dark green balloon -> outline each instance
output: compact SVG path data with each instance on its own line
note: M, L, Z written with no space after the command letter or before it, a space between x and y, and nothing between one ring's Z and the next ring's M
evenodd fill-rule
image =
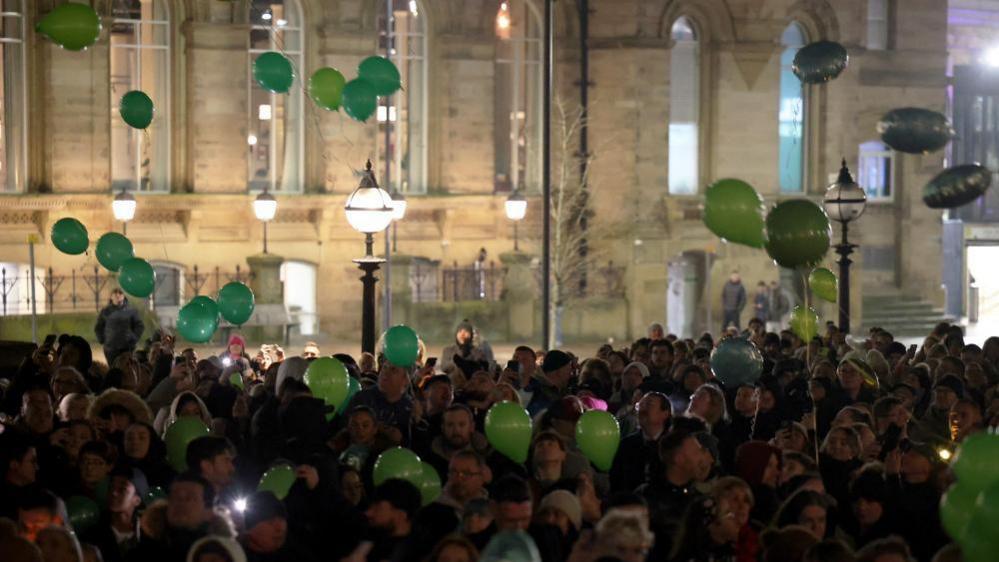
M936 209L960 207L977 199L991 186L992 174L988 169L978 164L966 164L952 167L945 170L936 175L923 189L923 201L928 207Z
M381 485L385 480L396 478L408 481L418 487L423 473L423 467L421 459L411 450L399 447L395 447L386 450L379 455L375 462L373 470L373 481L376 486Z
M399 71L393 62L385 57L377 56L370 56L362 61L358 68L358 77L367 81L371 84L376 95L381 96L387 96L392 94L401 88L401 80Z
M409 368L415 363L419 355L419 340L415 331L410 327L403 325L397 325L386 331L383 337L384 343L384 353L389 362L397 366Z
M252 290L243 283L234 281L227 284L220 289L217 297L218 307L222 317L232 324L241 325L248 321L252 315L255 307L255 298Z
M180 309L176 326L179 334L189 341L195 343L205 343L211 340L219 324L219 307L212 299L206 296L197 296Z
M94 500L84 496L72 496L66 502L66 508L70 523L76 533L82 533L94 527L100 521L100 508Z
M877 131L881 136L882 141L895 150L906 153L919 154L936 151L944 147L954 136L954 131L947 119L944 115L938 112L920 108L905 107L890 111L883 116L877 126Z
M147 94L138 90L133 90L124 94L120 101L119 112L123 120L130 126L137 129L146 129L150 124L154 115L154 106L152 101Z
M999 463L999 435L982 432L970 435L963 441L952 463L952 468L962 486L967 485L980 491L999 481L999 471L995 470Z
M722 179L709 186L706 190L703 220L708 229L722 239L756 248L763 248L765 243L764 208L762 199L753 187L744 181L736 179Z
M714 374L727 388L732 389L745 384L754 384L759 378L763 369L763 357L757 346L747 338L741 337L733 337L722 340L712 352L710 358L711 369Z
M326 67L318 70L309 78L308 89L309 95L318 106L330 111L336 110L340 107L342 100L343 90L346 84L345 78L338 70Z
M36 26L36 31L48 37L62 48L73 51L80 51L94 44L97 40L101 31L101 22L99 16L88 4L66 2L58 6L46 15L42 19Z
M155 288L155 273L153 268L146 260L139 258L132 258L123 262L120 267L118 281L125 293L140 298L147 298L152 294Z
M255 59L253 65L253 75L258 84L264 89L274 93L287 93L294 81L294 71L290 59L277 52L270 51L262 54Z
M377 99L373 86L366 80L361 78L357 78L347 83L343 88L342 99L342 105L348 116L358 121L364 122L373 115L377 107Z
M71 255L76 255L83 254L89 246L89 236L86 228L81 222L74 218L67 217L59 220L54 223L52 227L50 236L53 243L57 249L64 253Z
M818 84L827 82L836 78L846 69L849 59L846 49L839 43L828 41L818 41L807 45L798 50L792 64L792 72L805 84Z
M811 201L803 199L794 199L777 203L766 217L767 237L766 251L780 266L788 268L811 267L822 261L830 246L831 228L828 217L823 209Z
M134 257L134 249L132 243L128 238L121 234L113 232L109 232L101 236L96 245L96 256L99 263L108 270L114 272L118 272L122 264L126 261Z

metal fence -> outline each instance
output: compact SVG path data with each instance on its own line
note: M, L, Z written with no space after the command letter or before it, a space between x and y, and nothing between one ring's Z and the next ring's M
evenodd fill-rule
M56 274L53 268L37 268L34 277L36 305L38 314L54 313L97 312L107 303L112 289L118 286L116 275L97 266L74 269L66 273ZM217 266L206 271L195 265L188 271L173 265L153 264L156 277L154 293L147 299L132 299L134 305L143 300L150 309L163 306L179 306L183 301L200 294L215 295L220 287L231 281L248 282L252 277L252 271L237 264L234 271L226 271ZM31 314L32 309L31 288L32 278L28 267L11 268L0 266L0 316Z
M489 262L488 266L483 263L478 263L469 267L461 267L455 262L452 268L446 268L441 271L441 302L452 302L482 300L494 301L500 299L502 292L502 283L505 272L503 268L496 266L494 262Z

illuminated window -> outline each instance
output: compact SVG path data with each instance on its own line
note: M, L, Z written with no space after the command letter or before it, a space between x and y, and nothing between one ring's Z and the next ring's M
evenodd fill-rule
M859 158L857 182L865 191L869 201L891 201L893 194L894 169L893 152L882 142L875 140L862 143L859 147Z
M868 0L867 9L867 48L873 50L883 50L887 48L888 40L888 0Z
M799 193L804 191L804 149L807 108L802 84L792 71L792 64L797 51L807 43L803 28L797 22L792 22L784 31L781 38L782 49L781 58L779 113L779 184L781 193Z
M694 27L687 18L681 17L676 20L672 27L671 34L673 45L670 55L670 67L669 168L668 181L670 194L679 195L696 194L698 190L699 104L698 100L700 75L699 54L699 41Z
M0 0L0 62L2 66L0 90L0 192L15 192L22 191L25 183L26 161L26 119L27 111L26 102L25 55L23 43L25 28L23 0Z

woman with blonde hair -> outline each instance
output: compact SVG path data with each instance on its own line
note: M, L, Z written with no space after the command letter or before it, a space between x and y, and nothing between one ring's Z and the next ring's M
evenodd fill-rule
M625 562L645 562L649 550L653 544L655 536L649 529L647 520L634 511L619 509L610 509L596 525L594 540L595 546L594 550L595 559L605 556L615 557Z

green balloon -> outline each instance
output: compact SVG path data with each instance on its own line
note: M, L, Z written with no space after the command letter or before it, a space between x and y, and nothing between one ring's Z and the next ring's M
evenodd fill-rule
M255 59L253 65L253 75L258 84L264 89L274 93L287 93L294 81L294 71L291 61L279 52L270 51L262 54Z
M849 59L846 49L839 43L828 41L818 41L807 45L798 50L792 64L792 72L805 84L819 84L827 82L836 78L846 69Z
M829 270L825 268L816 268L810 274L808 280L809 286L814 295L821 299L831 302L837 302L838 281L835 275Z
M439 474L429 463L422 461L422 472L417 486L421 491L422 505L428 505L437 499L441 493L441 483Z
M164 488L158 486L150 487L146 494L142 498L144 505L149 506L154 502L160 500L165 500L167 497L167 493L162 489Z
M58 6L46 15L36 26L36 31L48 37L62 48L73 51L80 51L92 45L97 41L102 28L99 16L90 5L66 2Z
M150 124L154 115L154 106L152 101L147 94L141 91L133 90L124 94L120 101L119 112L123 120L130 126L136 129L146 129Z
M776 204L766 217L767 239L766 248L768 253L780 266L792 269L800 267L811 267L821 262L830 247L831 228L828 217L823 209L811 201L804 199L792 199Z
M705 199L703 219L708 229L722 239L756 248L763 248L765 243L764 208L762 199L753 187L744 181L736 179L722 179L709 186L705 194Z
M349 377L349 382L348 380L349 387L347 395L340 405L336 409L336 413L337 415L345 413L352 399L361 389L359 381L353 377Z
M961 445L952 463L952 468L962 486L966 485L980 491L999 481L999 471L994 470L999 464L999 436L982 432L973 434L966 438Z
M412 367L418 358L419 354L419 342L416 332L409 327L404 325L397 325L386 331L383 337L384 341L383 349L386 359L394 365L401 367Z
M745 384L754 384L762 374L763 366L763 358L761 353L754 343L745 337L730 337L722 340L712 352L710 358L710 365L715 377L722 381L729 390Z
M303 380L310 389L315 397L322 398L326 405L340 408L349 394L350 386L349 377L346 367L338 359L331 357L322 357L311 361L304 375Z
M790 320L790 326L793 333L794 333L805 342L809 342L818 335L819 321L818 315L814 309L810 307L803 307L799 305L792 309Z
M371 83L375 94L379 96L387 96L393 94L401 88L401 80L399 71L394 63L390 60L384 57L378 56L370 56L362 61L358 68L358 76L363 79Z
M362 78L357 78L348 82L344 87L342 93L342 105L348 116L358 121L364 122L375 112L377 105L377 99L373 86L367 81Z
M197 296L180 309L176 327L179 334L187 340L194 343L205 343L210 341L218 327L219 321L219 307L212 299L206 296Z
M280 500L284 500L296 479L295 472L291 466L286 464L281 464L268 469L262 476L257 487L257 491L267 491L271 492Z
M579 419L576 425L576 442L581 452L602 472L608 472L612 466L620 441L620 429L617 419L608 412L599 410L591 410L584 413Z
M155 273L152 267L146 260L139 258L131 258L124 261L119 268L119 274L118 281L122 289L128 294L140 298L147 298L152 294L155 288Z
M956 135L945 115L938 112L922 108L904 107L890 111L883 116L877 125L877 131L881 136L882 141L895 150L912 154L919 154L931 152L941 149Z
M50 236L57 249L64 253L71 255L76 255L83 254L89 246L89 236L86 228L81 222L74 218L67 217L59 220L54 223L52 227Z
M534 540L525 531L520 530L516 531L502 531L495 534L486 546L479 558L479 562L542 562L541 556Z
M237 388L240 390L245 390L245 385L242 376L239 372L234 372L230 374L229 381L232 386Z
M197 417L188 416L177 418L167 429L164 436L167 452L167 460L172 468L179 473L187 470L186 459L187 447L190 442L199 437L211 434L209 428Z
M399 447L393 447L381 453L375 462L373 472L373 482L377 486L389 479L401 479L412 483L418 487L423 474L423 466L421 460L413 451Z
M128 238L121 234L113 232L109 232L101 236L98 241L96 247L96 256L99 263L108 270L114 272L118 272L121 266L126 260L134 258L134 249L132 244Z
M937 174L923 189L923 201L929 207L935 209L960 207L981 197L990 186L992 179L992 173L983 166L976 164L968 164L951 167Z
M343 92L346 82L345 77L336 69L327 67L317 70L310 78L308 84L308 91L309 95L316 104L324 109L331 111L337 110L341 106Z
M962 541L976 506L976 501L979 491L970 486L957 483L949 488L941 499L940 510L940 518L945 531L956 541Z
M533 430L531 418L525 409L518 404L508 401L503 401L493 405L487 413L485 421L485 433L490 444L500 453L519 464L525 463L527 459Z
M66 502L66 508L70 523L75 531L78 533L84 532L92 528L99 522L100 516L100 509L97 503L93 500L87 497L81 496L72 496Z
M964 562L994 562L999 559L999 536L994 525L984 517L979 517L976 511L969 522L961 544Z
M255 297L251 289L241 282L235 281L227 284L220 289L217 296L219 310L223 318L235 325L241 325L248 321L252 315L255 307Z

